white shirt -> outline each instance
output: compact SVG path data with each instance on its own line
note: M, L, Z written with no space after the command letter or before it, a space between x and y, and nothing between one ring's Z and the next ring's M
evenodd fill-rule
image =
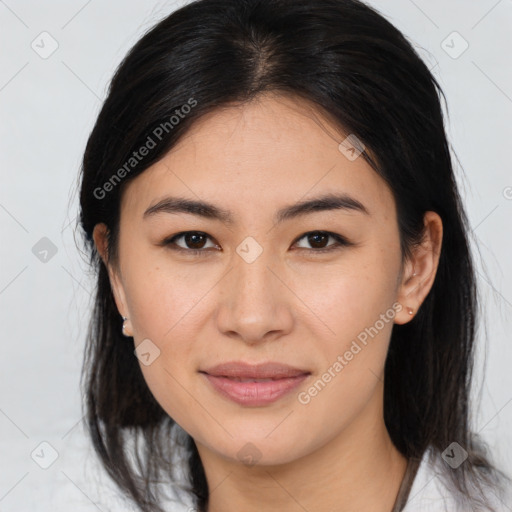
M432 450L427 450L424 454L408 496L406 504L401 512L468 512L472 510L483 510L480 508L476 509L472 508L468 509L458 502L453 492L449 490L446 476L448 471L457 471L448 466L441 456ZM512 512L512 490L509 486L503 495L494 489L486 488L484 502L493 506L496 512Z

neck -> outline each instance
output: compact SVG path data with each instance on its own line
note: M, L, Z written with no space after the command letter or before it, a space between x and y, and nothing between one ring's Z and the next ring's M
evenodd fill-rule
M282 465L264 466L260 465L246 466L239 462L224 458L203 445L196 443L204 467L210 493L207 512L236 512L283 511L348 512L391 512L406 470L407 461L393 445L384 424L382 408L382 393L376 393L356 419L331 441L304 457Z

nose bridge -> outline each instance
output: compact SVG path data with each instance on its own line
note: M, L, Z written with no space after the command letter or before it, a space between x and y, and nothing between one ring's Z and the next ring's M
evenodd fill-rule
M246 301L252 302L251 307L256 307L259 305L270 304L275 298L275 291L272 282L275 278L269 268L268 259L264 256L260 256L257 260L251 263L248 263L242 260L237 262L235 267L236 287L238 290L238 304L245 304Z
M275 279L269 268L272 258L272 253L271 249L268 245L264 248L254 237L248 236L240 243L236 249L236 254L233 258L234 272L232 277L235 281L235 287L240 295L238 298L238 304L245 304L245 300L252 301L256 304L266 302L261 299L268 297L273 286L272 280ZM243 298L243 302L239 301Z
M270 251L257 249L253 241L249 240L246 246L243 242L237 249L237 253L233 259L233 269L228 275L218 317L219 329L225 333L236 334L246 341L256 342L267 337L270 332L276 333L288 331L291 325L291 315L285 289L280 281L274 274L275 270L270 269L272 256Z

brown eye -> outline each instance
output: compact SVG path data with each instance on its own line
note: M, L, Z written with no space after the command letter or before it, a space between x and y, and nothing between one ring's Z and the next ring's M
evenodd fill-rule
M311 247L299 247L301 248L308 249L312 252L325 252L336 249L342 246L347 246L352 245L350 242L340 235L334 233L322 231L314 231L305 234L300 238L298 239L297 243L301 240L305 239L310 246ZM332 239L336 242L328 244L329 239Z
M201 249L203 248L207 238L205 235L198 233L189 233L182 236L188 248L195 249Z
M330 237L330 235L323 233L313 233L315 234L311 234L307 235L308 241L314 249L315 248L324 248L327 244Z
M206 249L222 250L218 244L212 242L212 238L204 232L194 231L185 231L177 234L163 241L160 245L167 246L171 249L191 255L211 255L211 251ZM302 235L295 243L299 248L308 250L311 253L326 253L343 247L355 245L345 238L335 233L323 231L312 231ZM306 240L309 247L299 245L300 240ZM331 238L335 243L328 243ZM206 245L210 241L211 246Z
M211 237L204 232L189 231L187 232L183 232L163 241L161 245L168 246L173 249L181 251L188 252L192 254L207 253L206 249L217 248L219 246L211 242ZM207 246L209 240L211 245Z

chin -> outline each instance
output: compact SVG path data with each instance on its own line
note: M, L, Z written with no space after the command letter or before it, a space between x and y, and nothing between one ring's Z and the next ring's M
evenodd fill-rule
M225 459L248 466L273 466L285 464L295 461L310 452L304 442L304 438L299 431L294 434L289 431L283 432L279 435L275 432L268 436L268 432L272 432L278 422L269 429L267 423L257 432L249 433L242 425L238 432L231 430L232 437L226 434L219 438L214 439L210 436L196 440ZM253 422L252 429L256 430Z

